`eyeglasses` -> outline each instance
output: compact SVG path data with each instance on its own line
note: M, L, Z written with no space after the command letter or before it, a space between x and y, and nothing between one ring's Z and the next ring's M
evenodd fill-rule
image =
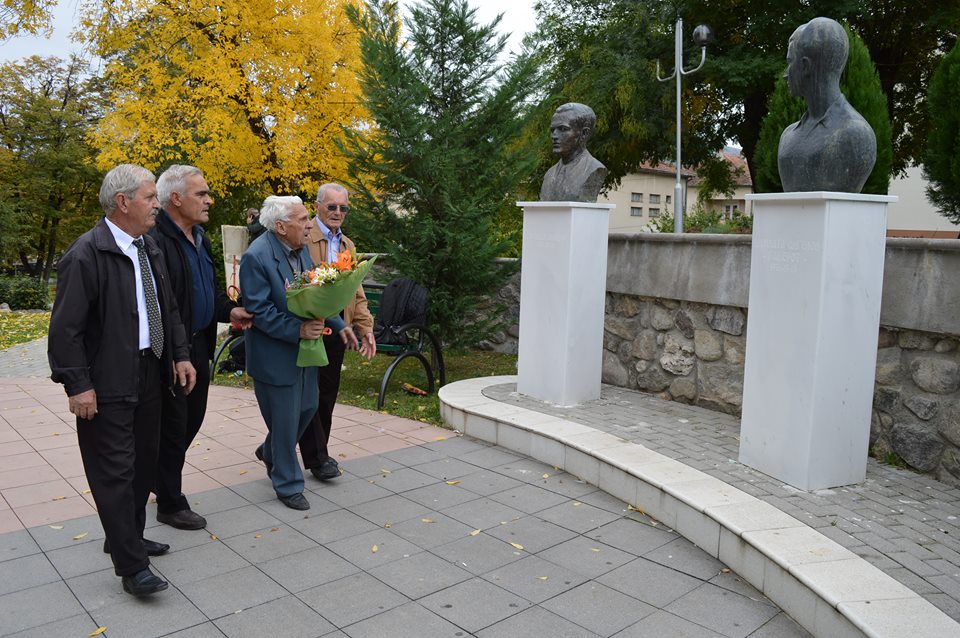
M326 209L330 212L335 212L339 207L339 211L345 214L349 212L351 206L347 205L327 204Z

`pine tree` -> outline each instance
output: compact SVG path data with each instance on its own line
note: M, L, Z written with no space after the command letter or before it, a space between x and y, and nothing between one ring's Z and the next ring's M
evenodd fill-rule
M878 76L867 49L861 38L845 26L850 44L848 59L840 80L840 88L853 108L859 112L875 131L877 146L877 157L875 165L862 190L865 194L887 194L893 155L891 125L887 112L886 101ZM799 120L806 110L806 104L802 98L791 96L785 79L781 76L778 80L768 103L768 113L763 121L754 157L755 191L760 192L783 192L777 162L777 153L781 134L787 126Z
M955 223L960 223L960 141L960 109L956 106L960 100L960 42L942 61L932 77L927 98L930 117L933 125L928 135L924 158L924 176L931 182L926 191L930 201L939 208L941 214Z
M361 34L361 102L376 126L348 133L344 149L350 160L349 170L357 218L351 227L361 246L374 244L390 253L391 263L401 274L423 284L430 293L430 319L446 343L456 345L474 344L491 324L491 317L476 314L477 303L496 289L509 272L495 262L507 245L494 231L493 222L499 211L515 205L517 185L533 168L533 154L517 141L523 121L523 106L533 87L534 66L523 56L504 66L497 62L507 39L495 33L500 19L482 26L465 0L427 0L413 7L406 23L410 35L403 37L397 3L371 0L364 12L351 10L351 19Z

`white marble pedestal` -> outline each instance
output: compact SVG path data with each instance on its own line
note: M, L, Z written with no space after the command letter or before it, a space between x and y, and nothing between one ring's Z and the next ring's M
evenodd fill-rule
M523 394L559 406L569 406L600 398L609 216L614 205L577 202L517 202L524 209L517 391Z
M875 373L885 245L887 205L896 197L829 192L798 192L746 196L753 201L754 218L740 452L739 461L802 490L813 490L861 482L865 477Z

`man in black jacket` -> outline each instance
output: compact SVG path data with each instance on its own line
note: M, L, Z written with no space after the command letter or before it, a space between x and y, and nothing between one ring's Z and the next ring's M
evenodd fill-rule
M225 291L216 287L211 245L201 225L209 220L209 208L212 203L209 188L200 170L192 166L172 165L157 180L158 197L162 207L151 235L156 238L164 255L173 290L190 346L190 359L197 372L196 390L188 394L181 391L163 395L162 422L156 488L158 512L156 520L180 529L202 529L206 524L205 518L191 510L182 488L182 472L187 451L200 429L205 415L209 385L209 367L215 348L217 323L229 321L244 328L251 326L252 316L228 298Z
M149 557L165 553L170 546L143 538L146 502L154 483L160 426L159 411L162 393L170 393L175 384L189 394L196 380L184 332L170 286L163 257L153 239L145 235L154 225L159 204L153 175L142 167L124 164L112 169L105 177L98 197L107 216L76 240L59 262L56 296L51 317L48 341L48 356L53 381L64 384L70 412L76 416L77 436L85 472L106 537L103 550L110 554L125 591L139 597L166 589L168 584L149 570Z

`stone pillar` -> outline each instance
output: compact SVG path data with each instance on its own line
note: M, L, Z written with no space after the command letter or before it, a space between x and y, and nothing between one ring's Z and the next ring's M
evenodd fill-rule
M555 405L569 406L600 398L609 216L614 205L577 202L517 202L524 209L518 363L518 392Z
M833 192L796 192L746 196L755 203L740 450L739 461L805 491L858 483L865 478L874 383L885 248L887 203L896 201L895 197Z

